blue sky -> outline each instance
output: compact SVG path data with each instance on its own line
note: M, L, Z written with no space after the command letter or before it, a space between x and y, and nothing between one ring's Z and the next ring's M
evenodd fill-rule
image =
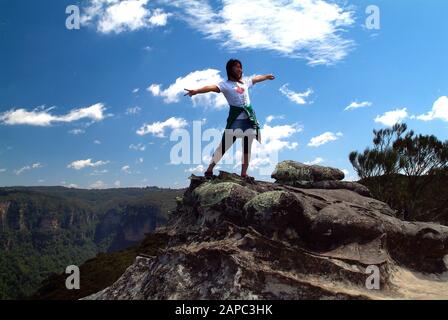
M156 186L178 188L188 186L190 173L201 174L210 159L201 154L202 163L173 164L169 153L179 141L170 141L170 135L176 128L193 135L193 122L200 123L202 130L213 129L215 133L224 129L228 111L223 95L212 93L191 98L183 96L183 88L195 89L225 79L225 64L229 58L237 58L243 62L244 76L273 73L277 79L256 84L250 91L251 100L262 128L263 143L254 142L253 150L278 155L278 161L290 160L336 167L345 171L349 181L358 179L347 157L351 150L361 151L372 143L372 130L386 127L397 121L404 121L417 133L436 135L441 140L448 139L448 61L445 56L448 49L448 2L442 0L346 1L299 0L295 1L256 1L231 0L223 1L150 0L34 1L0 0L0 186L60 185L84 188L104 188L138 186ZM78 5L81 17L80 29L68 30L66 8L70 5ZM379 7L380 29L366 29L367 5ZM258 179L272 181L269 174L261 173L262 157L250 165L249 173ZM240 173L240 164L217 164L215 175L219 169ZM238 142L234 150L241 149Z

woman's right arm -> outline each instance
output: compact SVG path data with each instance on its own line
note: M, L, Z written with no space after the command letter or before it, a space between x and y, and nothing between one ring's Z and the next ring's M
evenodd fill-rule
M217 85L211 85L209 86L205 86L199 89L195 90L183 89L189 91L183 96L189 95L190 97L197 94L212 92L220 93L221 92Z

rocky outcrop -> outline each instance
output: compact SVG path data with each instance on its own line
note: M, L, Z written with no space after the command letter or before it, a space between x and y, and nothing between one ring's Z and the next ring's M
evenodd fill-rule
M6 229L6 220L8 209L10 205L10 202L6 201L7 202L0 202L0 230L3 231Z
M240 176L222 171L211 180L192 174L190 186L178 201L178 205L167 225L156 230L154 235L169 239L168 244L153 256L140 255L114 285L84 299L337 299L448 298L447 266L445 262L448 252L448 227L429 223L411 223L396 219L394 211L386 204L368 196L368 192L355 185L337 184L343 177L337 169L297 166L294 161L279 164L272 176L277 179L276 183L243 180ZM379 290L370 289L371 273L377 271ZM291 167L309 169L310 174L286 173ZM293 186L298 181L310 182L305 189Z
M335 168L327 167L316 165L308 165L298 162L290 160L286 160L281 162L277 164L275 171L272 173L271 177L277 180L276 182L280 182L285 183L299 181L305 181L316 182L330 180L343 180L345 175L341 170Z
M369 189L363 185L355 182L343 181L345 175L341 170L334 168L315 165L308 165L290 160L279 162L271 176L272 178L276 179L275 183L279 183L293 186L301 188L314 189L345 189L353 191L364 196L371 196Z
M140 206L128 205L123 213L119 215L120 220L113 231L116 235L108 251L110 252L122 250L138 243L145 238L145 235L155 230L157 226L165 224L167 220L158 216L159 208L153 205Z

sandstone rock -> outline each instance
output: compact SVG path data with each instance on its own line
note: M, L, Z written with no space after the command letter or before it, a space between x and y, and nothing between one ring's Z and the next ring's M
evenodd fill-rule
M297 187L301 188L312 189L345 189L353 191L361 195L369 197L371 196L370 190L365 186L361 184L356 182L345 181L329 180L324 181L313 182L303 181L295 181L286 183L286 184Z
M236 175L221 171L220 175L211 180L192 174L190 185L166 226L156 230L156 234L170 238L168 245L154 257L138 257L115 284L85 299L359 299L448 298L448 281L442 274L448 270L445 262L448 252L448 227L435 224L405 222L394 217L395 212L388 205L339 184L330 183L331 188L301 188L290 185L258 181L254 184L248 183ZM370 290L366 288L367 268L373 265L379 269L381 290Z
M304 181L312 182L316 182L328 180L344 180L344 173L340 170L335 168L327 167L316 165L306 165L296 161L288 160L278 163L274 171L271 176L273 178L279 183L283 183L306 182Z

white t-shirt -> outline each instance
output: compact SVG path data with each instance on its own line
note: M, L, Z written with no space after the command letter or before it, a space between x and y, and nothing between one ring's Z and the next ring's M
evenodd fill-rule
M248 89L253 86L252 78L248 77L242 77L243 84L235 81L226 80L220 82L217 86L224 95L229 105L236 106L241 106L250 104L249 90ZM244 119L248 118L247 114L243 110L237 118L238 119Z

